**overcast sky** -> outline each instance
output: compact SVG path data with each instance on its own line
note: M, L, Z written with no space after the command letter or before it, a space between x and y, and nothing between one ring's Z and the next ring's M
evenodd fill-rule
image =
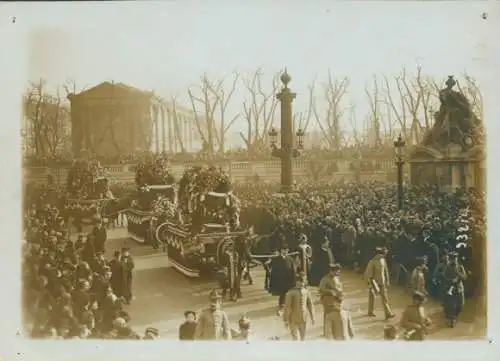
M441 82L450 74L459 75L465 71L480 80L486 59L493 50L490 45L493 35L481 13L494 11L492 3L476 1L436 2L354 2L317 1L193 1L171 2L73 3L17 4L19 23L29 29L28 74L30 79L47 78L52 88L72 78L80 88L95 85L106 80L113 80L156 92L164 96L175 94L189 107L186 89L205 72L216 78L237 70L245 75L260 66L269 76L286 66L292 78L291 88L297 92L296 111L306 110L308 99L307 86L316 76L319 83L325 81L329 68L338 77L348 76L351 83L346 103L356 102L358 119L368 108L364 92L365 83L375 74L397 74L403 66L413 72L420 63L425 72ZM232 113L240 111L245 92L242 86L237 92L230 107ZM234 130L245 129L245 123L241 119Z

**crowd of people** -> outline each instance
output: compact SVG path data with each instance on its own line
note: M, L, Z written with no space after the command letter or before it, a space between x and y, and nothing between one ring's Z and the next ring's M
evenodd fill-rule
M485 238L484 195L474 190L459 189L452 193L442 192L434 186L405 187L404 210L397 209L396 186L377 182L357 183L326 183L302 184L294 193L276 196L277 186L262 183L233 185L233 193L240 199L242 227L253 226L256 233L267 234L265 250L278 251L296 250L305 239L311 248L312 262L306 272L306 280L300 275L304 268L287 281L286 288L278 277L272 277L273 263L269 263L270 279L266 281L266 287L271 294L279 295L280 312L286 314L289 290L310 285L319 286L337 265L365 273L374 257L374 250L382 251L391 279L414 288L416 309L424 297L442 297L446 280L457 275L445 275L448 264L458 263L463 269L455 267L463 280L468 280L459 291L463 295L473 293L472 286L479 276L473 272L473 253L481 250L480 241ZM126 249L116 253L113 261L107 262L104 257L105 229L100 221L90 234L80 236L76 242L69 239L67 223L60 209L38 203L28 209L25 220L24 286L27 314L33 323L32 336L42 338L87 338L91 337L125 339L155 338L158 332L152 328L141 338L127 324L130 318L126 311L126 304L132 300L131 291L133 260ZM464 303L444 306L450 322L456 322L456 315ZM245 334L250 321L245 319L233 334ZM342 301L336 294L335 308L342 311ZM292 332L300 340L302 331L298 328ZM186 315L186 322L192 322L192 312ZM220 297L214 294L214 305L218 304ZM325 336L334 332L325 326ZM386 307L386 317L391 317L391 310ZM188 325L188 329L196 330L196 326Z
M25 321L31 326L30 337L42 339L83 339L94 338L117 339L155 339L158 335L158 330L149 327L142 336L138 334L129 327L130 316L126 310L126 305L132 301L132 272L134 268L134 261L128 249L124 248L114 253L114 260L108 261L105 256L106 230L100 220L96 220L96 225L89 234L81 233L77 239L71 239L69 229L59 209L53 205L34 204L27 210L24 222L25 230L23 246L23 297Z

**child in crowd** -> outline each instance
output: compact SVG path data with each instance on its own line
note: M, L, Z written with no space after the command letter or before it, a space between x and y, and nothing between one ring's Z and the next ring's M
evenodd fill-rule
M179 340L194 340L194 336L196 327L197 326L196 317L196 313L193 311L188 310L184 312L185 321L179 328Z

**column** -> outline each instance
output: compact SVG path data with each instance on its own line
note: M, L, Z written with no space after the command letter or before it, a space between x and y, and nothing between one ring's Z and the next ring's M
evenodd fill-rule
M154 119L153 119L155 130L155 151L157 154L160 153L160 140L159 121L159 116L158 104L154 104L153 107L153 115Z
M452 169L451 170L452 174L451 175L451 189L452 191L461 186L461 175L460 164L459 164L453 163L455 164L451 164Z
M165 104L161 103L161 109L160 107L161 115L161 137L162 139L161 144L163 154L165 152L166 152L166 133L165 114L165 110L164 105Z

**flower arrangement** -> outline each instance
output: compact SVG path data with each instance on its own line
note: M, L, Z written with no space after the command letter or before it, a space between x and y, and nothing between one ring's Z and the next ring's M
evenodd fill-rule
M99 162L100 161L95 160L91 162L85 159L76 159L68 170L67 183L67 190L69 197L80 199L98 199L103 197L107 190L107 182L104 176L104 171Z
M170 185L175 183L175 178L170 172L168 168L168 161L165 157L159 156L147 156L142 159L137 166L135 179L137 186L154 185Z

